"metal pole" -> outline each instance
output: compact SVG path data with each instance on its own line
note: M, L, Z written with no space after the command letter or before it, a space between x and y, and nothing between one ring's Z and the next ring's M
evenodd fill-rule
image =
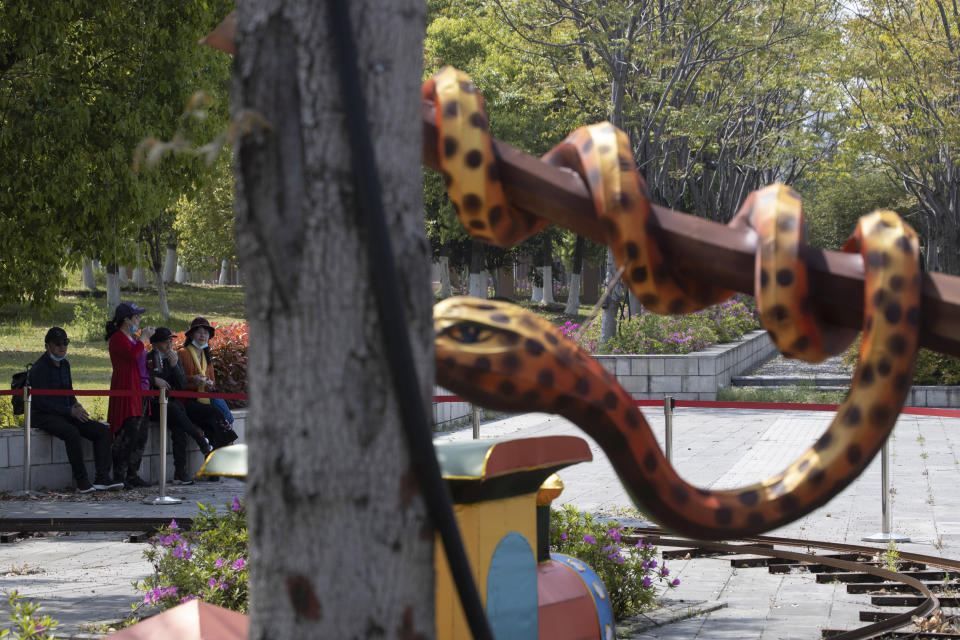
M23 464L23 494L32 494L31 469L31 433L32 423L31 416L32 398L29 392L30 388L28 384L24 388L24 441Z
M480 439L480 408L474 405L471 405L473 413L473 439Z
M166 489L167 463L167 440L168 398L167 400L166 389L160 389L159 403L160 411L160 477L159 481L160 495L152 499L146 499L144 503L160 505L177 504L182 503L181 499L166 496Z
M884 443L881 453L881 477L882 497L881 501L882 523L882 532L862 538L863 541L876 542L910 542L910 538L907 536L891 532L891 513L889 501L890 490L889 469L889 438Z
M673 427L672 420L673 416L674 400L672 396L664 396L664 403L665 429L665 453L667 461L672 463L673 441Z

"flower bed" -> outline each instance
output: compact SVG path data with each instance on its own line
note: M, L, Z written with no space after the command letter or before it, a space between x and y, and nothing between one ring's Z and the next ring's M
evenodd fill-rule
M678 316L658 315L641 308L639 313L621 321L616 335L604 344L600 340L600 322L594 321L585 331L581 331L581 325L569 321L559 327L560 331L575 341L590 354L684 354L703 350L714 344L736 341L760 326L752 298L744 296L735 296L728 300L695 313Z

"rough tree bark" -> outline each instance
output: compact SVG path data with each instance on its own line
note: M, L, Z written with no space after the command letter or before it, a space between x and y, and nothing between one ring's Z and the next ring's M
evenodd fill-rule
M441 255L439 258L439 272L441 287L440 294L442 298L446 298L451 297L450 266L449 268L449 256Z
M339 74L344 62L336 54L325 3L302 0L240 0L237 4L238 43L234 75L233 117L268 124L256 127L237 144L235 209L237 248L246 272L246 292L251 336L248 503L251 556L251 640L309 638L433 637L433 536L410 464L399 420L398 404L384 351L372 285L372 271L387 265L368 265L350 158L356 147L347 137ZM387 3L358 0L349 3L370 127L416 365L422 402L429 402L433 372L429 250L422 223L420 84L426 6L414 0Z

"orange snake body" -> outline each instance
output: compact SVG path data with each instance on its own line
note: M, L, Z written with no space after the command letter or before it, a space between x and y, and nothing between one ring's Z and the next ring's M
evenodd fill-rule
M513 305L487 300L452 298L435 305L437 382L477 404L511 412L541 411L560 414L577 424L600 444L637 506L668 529L693 537L735 538L764 532L796 519L830 500L864 470L891 431L911 385L916 356L919 324L919 247L916 233L893 212L878 211L863 217L843 250L862 254L865 272L865 311L860 358L849 394L821 438L781 473L737 490L705 490L688 484L667 461L633 399L599 363L581 350L544 319ZM580 172L591 193L598 221L631 290L647 308L658 313L687 313L723 300L731 293L676 276L665 262L651 230L648 189L636 171L627 136L606 122L576 130L544 157L544 161ZM818 321L801 253L805 225L799 196L786 186L773 184L750 195L730 224L751 226L760 236L755 291L763 324L782 353L813 362L845 349L854 335ZM440 158L449 195L461 220L473 236L501 246L514 245L545 226L537 217L511 209L499 182L482 99L466 75L447 67L424 85L424 96L436 102Z

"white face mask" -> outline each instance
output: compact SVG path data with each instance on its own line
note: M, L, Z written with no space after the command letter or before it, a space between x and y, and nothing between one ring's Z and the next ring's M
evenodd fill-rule
M202 350L206 348L208 346L208 342L199 343L195 340L192 340L191 343L194 346L198 349Z

